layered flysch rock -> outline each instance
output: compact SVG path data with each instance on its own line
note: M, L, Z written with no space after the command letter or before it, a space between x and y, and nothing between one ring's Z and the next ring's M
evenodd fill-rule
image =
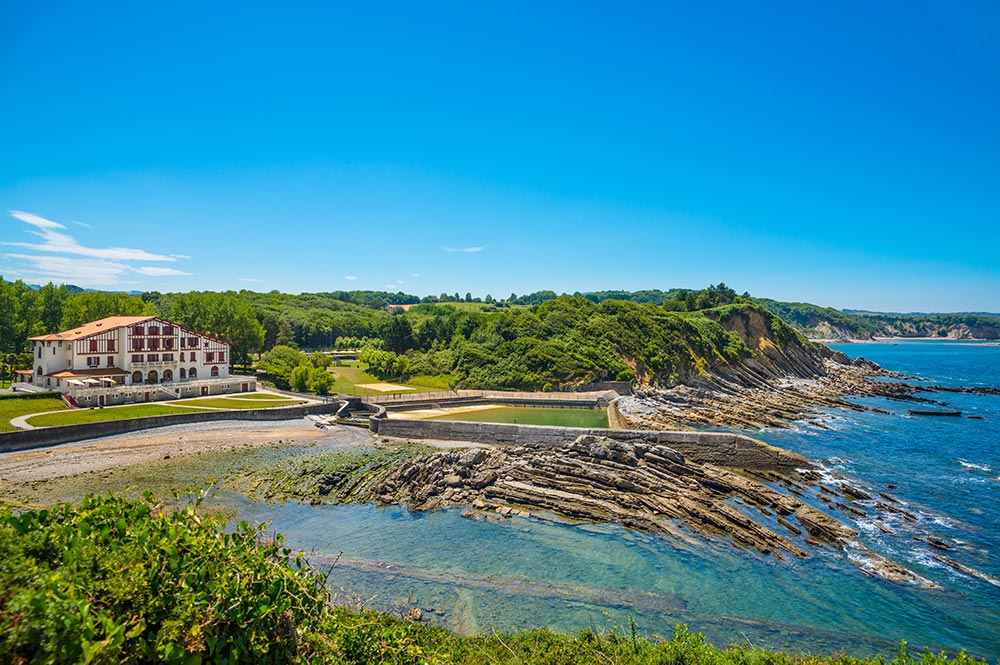
M541 510L570 518L599 522L617 522L634 529L688 538L684 528L707 537L728 537L737 544L782 558L788 555L806 558L809 546L863 549L855 540L857 531L790 494L783 494L765 484L715 465L694 463L669 447L585 435L562 447L473 448L462 451L435 452L410 459L372 481L365 494L381 504L407 503L412 510L426 510L453 505L472 505L471 516L531 515ZM861 557L870 573L898 581L925 582L888 561L873 566L874 557ZM783 535L762 523L766 517L785 530Z

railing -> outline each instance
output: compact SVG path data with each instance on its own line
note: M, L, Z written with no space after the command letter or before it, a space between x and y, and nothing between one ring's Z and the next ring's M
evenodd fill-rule
M389 393L370 395L364 395L363 399L367 402L376 404L389 402L394 403L418 402L464 398L502 399L529 399L539 401L593 401L595 393L557 392L522 392L478 390L454 390L453 391L423 392ZM608 391L596 391L602 393Z

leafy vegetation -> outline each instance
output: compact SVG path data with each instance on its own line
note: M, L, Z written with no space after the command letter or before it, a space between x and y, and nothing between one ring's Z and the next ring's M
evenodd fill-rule
M237 662L283 663L309 652L309 638L325 616L327 597L316 577L299 556L287 565L290 550L282 547L280 537L265 541L262 530L240 523L233 533L223 533L219 524L201 519L193 504L177 512L164 512L148 497L139 502L112 496L87 496L76 510L67 504L18 514L0 508L0 620L0 660L7 662L172 662L176 663Z
M321 663L414 665L424 663L467 665L485 663L581 665L590 663L720 665L987 665L961 652L951 657L926 651L916 655L902 642L893 658L822 657L771 652L746 645L717 648L679 624L670 639L648 638L637 633L634 623L602 632L592 628L572 637L543 629L461 638L439 628L371 612L330 606L322 577L284 545L282 537L242 522L230 533L223 531L221 522L201 515L195 502L177 511L166 510L147 495L140 499L90 495L75 508L67 504L19 513L0 506L0 662L172 663Z

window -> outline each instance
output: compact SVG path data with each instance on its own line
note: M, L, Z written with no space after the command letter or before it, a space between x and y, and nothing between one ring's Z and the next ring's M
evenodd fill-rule
M179 359L180 362L184 362L186 360L185 356L185 352L182 351L180 354Z
M152 325L148 327L147 331L148 335L159 335L159 327L157 326L152 326Z
M172 349L173 347L173 339L168 338L164 340L164 348L167 349Z
M133 339L133 351L136 351L143 350L143 341L140 339Z
M132 375L132 384L141 384L143 376L141 371L135 371Z
M146 362L159 362L159 354L147 354L146 357Z
M162 333L165 335L173 335L174 331L173 326L164 326L163 329Z
M189 337L188 340L188 345L191 347L196 347L198 346L198 342L196 337Z
M131 357L131 362L134 363L140 363L144 361L144 356L141 354L133 354Z
M211 376L214 377L218 377L219 375L219 370L218 366L213 366L211 369Z
M141 326L135 326L132 330L132 334L135 335L141 336L145 334L145 329Z
M112 353L116 352L115 345L115 339L111 339L107 341L107 352Z
M42 375L42 371L43 371L41 366L38 366L36 372L37 375L40 376Z
M185 368L180 368L179 373L180 379L182 380L186 379L186 372Z
M108 356L106 359L107 363L107 367L113 367L114 365L114 356Z
M197 362L197 353L195 352L191 352L189 358L191 362Z
M207 352L205 358L205 362L208 363L214 362L214 356L215 356L214 352Z
M99 357L93 356L91 357L87 357L87 367L99 367Z
M189 379L196 379L197 377L197 371L195 367L191 367L188 372L188 375Z
M41 358L42 352L42 348L43 347L39 346L37 352L37 357L40 358Z
M161 340L155 339L149 339L148 342L148 349L151 350L155 350L159 349L159 341Z
M171 353L164 353L162 357L163 361L166 362L173 362L174 358L173 354Z
M95 339L91 340L89 340L89 351L93 353L97 352L98 350L98 341Z
M225 362L225 352L219 352L218 355L218 360L220 363Z

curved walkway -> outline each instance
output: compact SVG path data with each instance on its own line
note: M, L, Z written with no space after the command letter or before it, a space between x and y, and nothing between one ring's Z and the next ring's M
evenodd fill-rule
M149 404L155 404L183 409L197 409L209 411L223 411L227 409L216 407L204 407L193 404L173 404L166 400L104 406L99 408L114 409ZM26 421L36 416L62 412L49 410L49 411L40 412L18 416L9 421L14 428L21 430L29 430L38 429L34 426ZM249 393L226 393L217 395L202 396L184 399L192 401L201 399L238 398L233 396L244 395ZM311 396L296 394L298 399L306 400L306 404L323 403L321 399L317 399ZM254 394L261 393L284 397L281 393L269 390L256 390ZM283 408L279 406L270 408Z

